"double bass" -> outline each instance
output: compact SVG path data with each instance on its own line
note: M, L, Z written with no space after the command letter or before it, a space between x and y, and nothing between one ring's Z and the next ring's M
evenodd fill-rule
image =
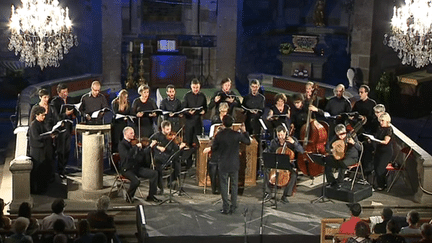
M298 167L304 174L312 178L321 174L324 172L324 166L314 163L310 159L306 154L309 153L326 154L326 150L325 146L327 142L328 136L328 126L326 127L315 119L311 119L312 111L308 108L307 122L302 126L300 136L300 140L303 141L303 149L307 152L304 154L299 154L297 159ZM317 97L318 87L315 83L312 98L310 103L312 104Z

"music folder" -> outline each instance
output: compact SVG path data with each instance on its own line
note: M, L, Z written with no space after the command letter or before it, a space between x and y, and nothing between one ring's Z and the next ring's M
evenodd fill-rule
M290 163L290 159L289 155L283 154L279 154L267 152L263 152L262 155L264 163L264 166L267 168L272 168L270 169L276 168L276 162L277 164L277 169L279 169L292 170L293 168L292 164Z

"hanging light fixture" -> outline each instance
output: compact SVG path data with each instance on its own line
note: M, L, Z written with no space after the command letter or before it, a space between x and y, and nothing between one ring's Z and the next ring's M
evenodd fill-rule
M20 61L25 63L26 67L33 67L38 64L42 70L48 66L60 67L59 61L63 59L63 55L68 53L71 47L78 44L76 35L72 34L72 23L69 17L69 10L66 6L65 10L59 6L58 0L21 0L22 7L15 9L13 4L11 8L11 16L9 24L11 36L8 48L11 51L15 50L15 55L20 55Z
M431 30L432 26L432 5L431 0L405 0L405 5L398 8L395 5L393 12L393 16L391 22L391 35L385 34L384 39L384 44L392 48L398 53L398 57L402 60L402 64L415 66L417 68L427 65L432 62L432 34Z

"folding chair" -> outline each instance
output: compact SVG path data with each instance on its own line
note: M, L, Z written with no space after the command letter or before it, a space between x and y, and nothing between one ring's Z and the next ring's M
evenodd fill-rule
M392 172L396 174L393 179L390 185L387 190L387 192L389 192L396 181L405 170L407 160L411 154L413 149L411 148L405 147L398 151L398 153L392 163L389 163L386 168L387 172L387 176L389 176ZM397 160L400 157L398 156L402 154L404 153L406 154L404 158L403 159L402 163L399 168L395 168L393 165ZM407 178L403 177L405 184L407 184L406 179Z
M367 183L365 178L364 175L362 164L362 162L361 162L363 154L364 148L362 143L360 143L361 145L361 150L358 162L357 163L350 166L348 166L348 171L352 172L352 169L356 168L355 169L354 177L353 177L350 190L353 190L354 185L356 180L357 180L357 176L360 169L361 177L362 181Z
M130 183L130 181L122 175L120 173L118 169L119 161L120 161L120 157L119 153L112 153L111 155L110 162L114 169L116 174L108 196L110 197L112 192L113 192L114 188L117 188L118 190L122 190L124 194L125 194L128 201L132 201L128 194L125 185L126 184ZM144 198L142 193L139 187L138 186L137 190L141 198Z

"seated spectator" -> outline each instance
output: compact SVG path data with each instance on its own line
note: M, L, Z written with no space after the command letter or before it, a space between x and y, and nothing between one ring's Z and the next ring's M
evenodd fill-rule
M418 223L420 219L419 213L417 211L411 210L411 211L407 213L406 220L409 225L406 227L402 227L400 234L401 235L416 235L414 234L420 235L421 233L420 226L419 228ZM405 237L407 243L409 243L419 240L416 238L409 238Z
M5 243L32 243L33 241L31 237L25 234L26 230L30 223L29 219L22 217L18 217L15 221L13 225L12 231L15 233L10 236L11 237L6 238Z
M74 219L70 216L65 215L64 213L64 209L66 205L63 199L55 199L52 204L51 208L53 212L51 215L45 217L42 221L40 226L42 230L46 230L53 229L54 221L55 223L57 219L62 219L65 223L65 228L68 229L75 229Z
M365 222L364 221L360 221L356 224L355 229L355 237L351 237L345 242L350 243L370 243L374 242L369 238L370 233L370 229L369 225Z
M418 240L418 243L432 243L432 225L427 223L425 223L420 227L421 231L422 238L419 242Z
M362 220L359 217L360 214L362 210L361 205L358 203L354 203L352 204L347 204L350 210L351 216L349 220L341 224L339 232L341 234L350 234L354 235L355 233L355 228L358 222ZM342 242L346 242L346 239L344 239L340 241Z
M4 200L0 198L0 229L2 229L9 230L11 227L11 222L10 218L4 215L4 209L5 205Z
M56 235L55 235L52 242L55 243L68 243L68 239L67 239L66 235L62 234L58 234Z
M395 219L390 219L387 224L387 225L386 229L387 233L382 235L377 238L376 243L406 243L405 238L397 234L399 233L401 228L398 223Z
M373 232L377 234L385 234L388 221L391 219L393 219L397 222L400 227L403 227L408 226L408 222L407 224L406 221L405 217L395 216L393 216L393 212L390 208L386 207L387 208L384 208L381 214L381 216L383 220L383 222L376 224L374 228L373 227Z
M94 234L90 233L90 227L89 222L85 219L84 219L80 221L78 227L78 238L73 242L76 243L91 243L94 236Z
M99 198L96 205L97 206L97 210L95 211L89 212L87 216L87 219L91 228L96 229L110 229L115 228L114 221L113 217L107 214L107 211L109 207L110 203L110 199L109 197L104 195ZM119 242L116 234L109 233L106 235L108 239L114 239L114 242Z
M31 212L31 207L30 203L27 202L23 202L20 206L18 210L18 217L24 217L28 219L30 223L28 227L27 226L26 234L32 236L39 228L39 223L37 219L32 217Z

